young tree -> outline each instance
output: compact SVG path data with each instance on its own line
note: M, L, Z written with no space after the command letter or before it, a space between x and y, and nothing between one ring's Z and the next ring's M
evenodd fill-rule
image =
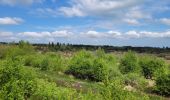
M119 69L120 67L120 71L124 74L126 74L132 72L139 71L140 69L138 65L138 59L135 53L131 51L127 51L129 52L125 53L124 57L121 59Z
M163 74L164 72L165 66L165 62L161 59L154 57L145 56L145 57L140 58L139 64L142 69L142 72L145 77L145 78L150 79L151 79L155 76L157 75L155 74Z

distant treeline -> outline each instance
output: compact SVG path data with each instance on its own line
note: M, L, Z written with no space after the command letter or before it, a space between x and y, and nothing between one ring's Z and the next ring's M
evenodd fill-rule
M104 50L106 52L111 52L118 51L122 52L130 50L133 51L140 53L170 53L170 48L168 47L162 47L164 48L158 47L141 47L125 46L118 46L102 45L92 45L76 44L62 43L56 42L58 43L50 42L48 44L42 43L36 43L32 44L37 50L48 51L46 50L55 51L75 51L83 49L88 50L96 50L100 48ZM3 45L11 44L18 45L19 43L12 42L10 43L4 42L0 42L0 44L5 44Z

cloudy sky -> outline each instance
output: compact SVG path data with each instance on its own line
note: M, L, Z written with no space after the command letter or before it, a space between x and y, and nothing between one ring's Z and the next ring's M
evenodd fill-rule
M70 43L79 44L108 45L123 46L131 45L132 46L152 46L157 47L170 46L170 0L0 0L0 41L12 41L27 40L33 43L48 43L49 41Z

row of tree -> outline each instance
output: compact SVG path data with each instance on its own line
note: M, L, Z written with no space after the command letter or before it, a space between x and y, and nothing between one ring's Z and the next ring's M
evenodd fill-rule
M62 43L56 42L58 43L50 42L47 44L43 43L31 44L37 48L35 49L42 50L58 51L75 51L83 49L88 50L97 50L99 48L103 49L106 52L121 51L121 52L124 51L129 51L127 50L135 51L139 53L158 53L156 54L161 53L168 53L170 52L170 48L168 47L161 47L163 48L159 47L140 47L124 46L120 46L122 47L117 46L103 45L92 45L76 44ZM17 43L14 42L10 43L4 42L0 42L0 44L13 44L18 45L18 44L23 42L22 40ZM25 43L29 44L29 42L27 42Z

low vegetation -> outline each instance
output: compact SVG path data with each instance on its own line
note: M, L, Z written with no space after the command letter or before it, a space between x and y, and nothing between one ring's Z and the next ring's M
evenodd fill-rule
M111 53L105 53L103 49L99 49L95 51L91 51L81 50L73 53L68 56L63 52L52 52L49 50L41 52L28 43L24 41L20 41L18 45L11 44L5 45L0 46L0 99L5 100L164 100L169 99L170 95L170 76L169 65L165 61L165 60L154 56L144 55L140 55L132 51L125 52L124 54L118 56ZM52 49L51 45L49 49Z

